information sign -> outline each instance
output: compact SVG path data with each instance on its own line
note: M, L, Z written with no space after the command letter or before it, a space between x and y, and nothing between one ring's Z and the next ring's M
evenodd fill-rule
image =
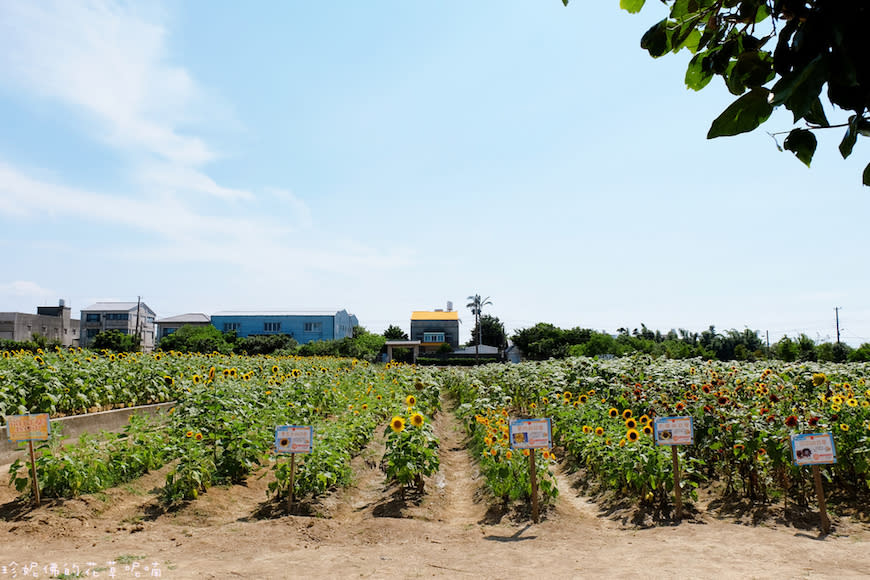
M665 417L655 418L654 423L654 437L656 445L693 445L693 421L691 416L684 417Z
M286 425L276 427L275 434L275 453L282 454L311 453L313 445L313 426Z
M18 415L6 416L7 430L9 440L14 442L23 441L46 440L49 438L50 430L50 425L49 414L43 412L42 414L26 415Z
M791 436L791 440L793 455L793 460L796 465L810 465L833 464L837 462L833 434L829 432L827 433L804 434Z
M550 418L543 418L539 419L526 419L512 420L509 425L509 434L511 447L515 449L527 449L550 448L552 445L551 422Z

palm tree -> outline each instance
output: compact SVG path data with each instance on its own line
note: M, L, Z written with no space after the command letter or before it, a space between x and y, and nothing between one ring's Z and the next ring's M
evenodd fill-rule
M482 329L480 323L480 317L483 306L492 305L489 297L483 298L478 294L467 297L470 301L467 306L475 317L475 322L478 332L478 337L475 346L475 365L477 365L479 361L479 347L481 340Z

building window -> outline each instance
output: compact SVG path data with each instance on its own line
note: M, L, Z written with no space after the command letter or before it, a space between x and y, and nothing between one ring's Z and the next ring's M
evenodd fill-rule
M226 332L233 331L237 331L241 328L241 323L235 322L228 322L223 324L223 331Z
M124 321L129 320L129 313L106 313L105 318L107 320L113 320ZM92 315L88 315L89 318ZM97 322L99 319L97 317ZM95 315L98 316L100 315Z
M309 333L318 333L322 332L322 322L305 322L304 325L304 332Z
M101 331L98 329L86 329L86 335L88 339L92 339Z
M264 332L279 332L281 328L281 322L264 322Z
M445 332L425 332L423 336L423 342L431 343L438 342L445 342Z
M98 313L86 313L86 322L100 322L100 314Z

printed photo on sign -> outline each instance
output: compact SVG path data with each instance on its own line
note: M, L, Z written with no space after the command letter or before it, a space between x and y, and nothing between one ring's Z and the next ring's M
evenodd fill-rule
M286 425L276 427L275 434L275 453L282 454L309 453L312 451L313 439L313 426Z
M692 417L664 417L654 419L654 437L656 445L689 445L693 444L693 422Z
M49 414L43 412L42 414L26 415L14 415L6 417L7 429L7 433L9 440L13 442L22 441L43 441L49 439L50 429L50 423Z
M816 433L812 434L795 435L791 437L793 456L793 460L796 465L809 465L832 464L836 463L836 452L832 433Z
M552 446L551 426L551 422L549 418L536 419L512 420L509 426L509 435L512 449L527 449L548 448Z

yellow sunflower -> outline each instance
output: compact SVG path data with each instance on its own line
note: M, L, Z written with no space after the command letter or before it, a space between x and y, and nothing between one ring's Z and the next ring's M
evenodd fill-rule
M413 407L416 403L417 401L415 396L413 395L408 395L406 399L406 403L408 407Z
M627 431L626 436L627 439L632 442L637 441L639 438L639 432L635 429L632 428Z
M390 424L391 429L395 432L398 433L403 431L405 427L405 421L403 417L398 416L394 416L391 421Z
M424 418L422 414L418 413L414 413L410 418L410 422L412 426L417 427L421 427L424 423Z

